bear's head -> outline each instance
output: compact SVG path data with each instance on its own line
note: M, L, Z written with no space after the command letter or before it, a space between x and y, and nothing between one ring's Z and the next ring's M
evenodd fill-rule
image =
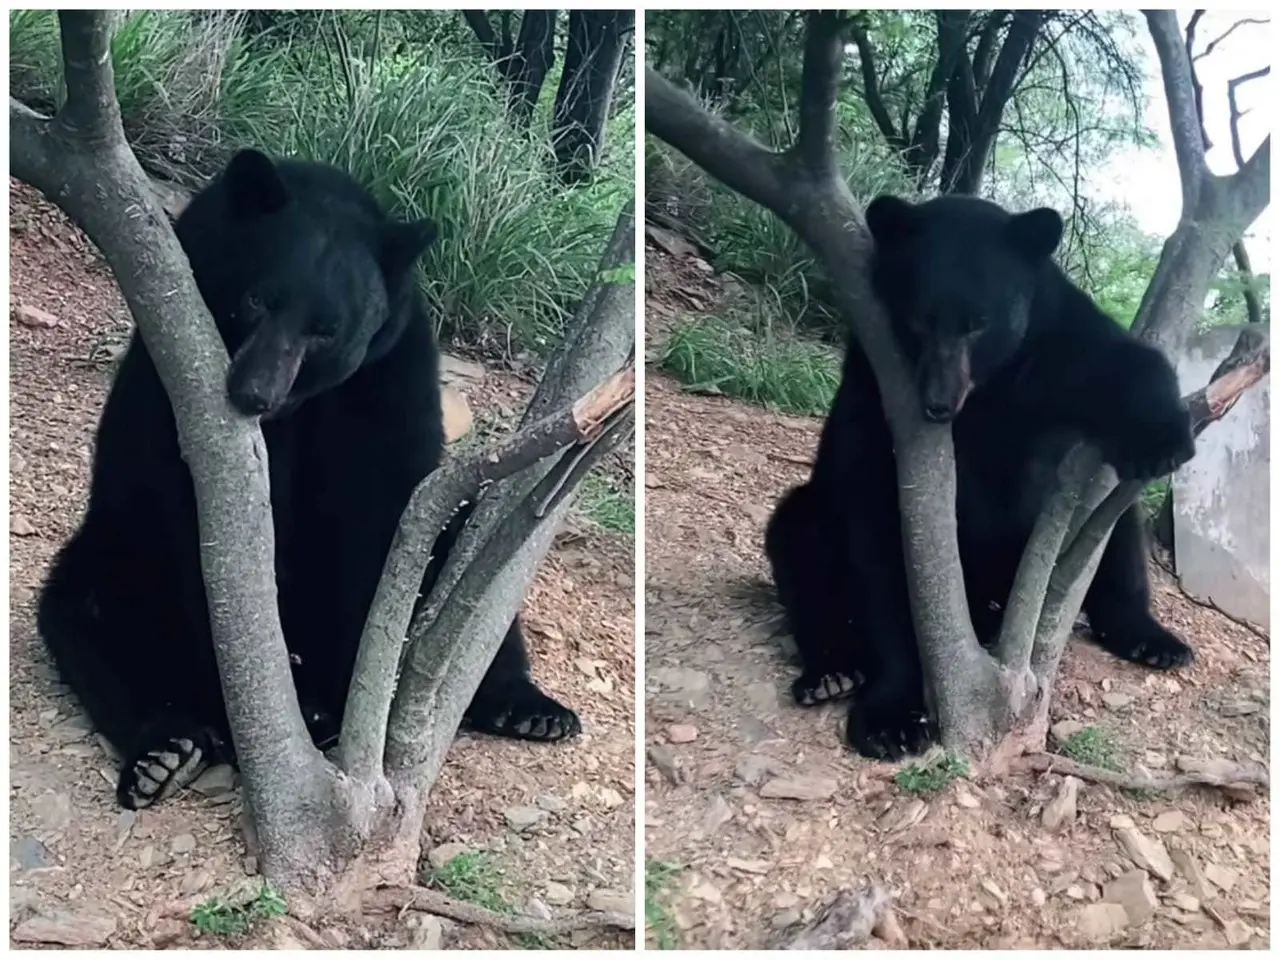
M1061 239L1064 225L1058 213L1048 207L1012 215L996 204L967 196L942 196L916 205L888 195L876 198L866 209L866 220L875 244L872 272L873 288L887 309L894 331L912 366L924 417L940 424L954 420L972 391L980 388L1016 356L1027 331L1031 307L1040 279Z
M356 182L335 169L273 160L252 149L236 153L222 175L216 195L225 207L211 222L223 227L219 237L207 239L210 250L193 265L211 307L233 357L226 383L231 404L245 415L284 416L308 399L342 384L363 365L388 352L403 331L406 315L402 301L411 288L413 265L436 237L437 227L429 220L405 223L388 220Z

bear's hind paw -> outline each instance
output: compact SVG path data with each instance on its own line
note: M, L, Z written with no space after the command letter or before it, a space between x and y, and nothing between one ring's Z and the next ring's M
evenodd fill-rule
M140 810L166 799L196 779L209 764L209 748L203 736L189 737L171 737L163 745L145 750L123 766L117 789L117 800L125 809Z
M792 692L797 704L804 707L820 705L844 699L852 694L856 685L854 679L842 673L837 672L814 677L808 674L803 675L793 683Z

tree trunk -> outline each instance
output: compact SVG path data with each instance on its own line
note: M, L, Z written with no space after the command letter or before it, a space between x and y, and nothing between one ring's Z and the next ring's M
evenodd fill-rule
M501 38L494 33L486 10L468 10L461 13L507 85L509 118L517 129L527 129L547 75L554 63L554 46L557 10L527 10L522 13L519 35L513 39L509 33L509 21L504 18L504 33ZM504 11L505 18L511 11Z
M599 161L616 80L634 20L634 11L572 11L570 15L568 37L563 71L555 102L551 137L559 174L564 183L573 184L589 179Z

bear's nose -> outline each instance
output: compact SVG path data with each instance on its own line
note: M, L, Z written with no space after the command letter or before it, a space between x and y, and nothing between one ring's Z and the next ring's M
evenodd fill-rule
M264 395L250 390L231 391L230 399L234 407L247 416L261 415L271 409L272 404L270 399Z
M953 419L954 413L950 405L939 403L930 403L925 406L923 411L925 419L934 423L946 423Z

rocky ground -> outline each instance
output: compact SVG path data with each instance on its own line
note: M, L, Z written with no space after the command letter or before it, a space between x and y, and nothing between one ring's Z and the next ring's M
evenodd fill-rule
M199 935L182 904L214 897L250 881L253 870L240 832L241 802L225 770L214 772L195 789L142 814L120 811L114 804L115 768L70 695L56 682L33 627L33 598L54 550L78 523L86 491L92 433L129 318L108 271L93 247L37 194L11 179L10 462L10 933L12 946L153 947L287 947L522 946L631 947L631 935L592 932L551 942L514 941L480 928L440 924L411 910L391 921L323 919L306 930L287 920L267 921L240 936ZM586 732L571 744L547 747L468 736L459 737L430 802L422 844L454 892L512 912L561 917L586 908L630 902L634 875L634 541L577 516L559 538L524 607L537 676L544 688L580 711ZM532 389L527 378L490 368L476 368L464 388L481 436L510 426Z
M1053 772L980 783L960 778L935 793L894 779L899 767L862 760L841 743L842 708L799 709L789 697L796 664L769 589L762 548L763 524L781 492L804 478L821 426L817 419L786 416L722 398L689 394L650 363L646 386L646 732L645 811L648 943L686 948L765 948L790 938L836 896L876 883L893 893L899 927L881 928L869 943L875 947L1068 949L1098 946L1201 949L1269 946L1269 803L1266 791L1246 799L1203 790L1144 797L1093 783L1070 785ZM1081 638L1071 642L1059 680L1053 715L1058 733L1099 730L1098 750L1122 766L1169 773L1186 756L1265 764L1269 756L1269 643L1265 638L1190 600L1157 568L1157 615L1195 644L1199 658L1192 669L1160 675L1114 660ZM731 289L693 255L676 258L650 247L646 260L646 329L651 359L670 324L714 311Z

